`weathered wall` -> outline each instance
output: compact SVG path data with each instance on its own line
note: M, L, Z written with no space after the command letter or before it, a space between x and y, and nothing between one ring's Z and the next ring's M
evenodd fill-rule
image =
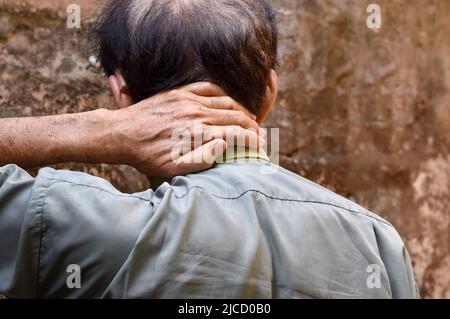
M277 108L266 125L281 128L282 165L339 193L352 199L392 221L406 241L413 258L416 276L424 297L450 297L450 152L450 40L450 1L444 0L333 0L278 0L274 3L281 10L280 93ZM22 116L84 111L101 107L114 107L102 77L85 70L89 54L84 39L89 18L100 6L92 1L0 0L0 116ZM123 191L137 191L148 186L147 180L131 169L122 167L68 165L70 167L106 177ZM382 7L383 27L378 33L366 27L366 7L373 1ZM66 6L74 1L82 7L82 29L77 31L65 28Z

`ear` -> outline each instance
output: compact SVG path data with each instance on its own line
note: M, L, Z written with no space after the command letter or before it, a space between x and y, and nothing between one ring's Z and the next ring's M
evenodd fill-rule
M257 121L260 124L265 120L270 113L275 103L276 97L277 99L278 89L278 77L276 71L272 69L270 73L266 90L266 95L262 104Z
M116 103L119 108L123 108L128 107L134 104L134 103L132 99L128 94L128 88L125 81L120 73L121 72L117 72L113 75L109 76L108 81L110 86Z

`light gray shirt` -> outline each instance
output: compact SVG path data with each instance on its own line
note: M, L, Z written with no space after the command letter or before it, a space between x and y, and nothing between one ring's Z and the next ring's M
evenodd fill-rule
M105 180L82 173L42 169L35 179L14 164L0 168L0 293L10 298L296 298L417 298L418 294L409 257L402 240L392 225L380 217L320 186L261 158L247 155L246 161L239 157L204 172L176 178L154 190L133 194L121 193ZM72 286L78 281L80 289Z

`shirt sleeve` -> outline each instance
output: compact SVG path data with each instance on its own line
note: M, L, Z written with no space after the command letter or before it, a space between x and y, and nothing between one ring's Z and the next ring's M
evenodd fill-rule
M388 275L393 299L417 299L421 297L415 281L411 260L406 248L400 236L394 228L380 223L376 223L378 224L373 226L378 246L378 249L385 268Z
M31 222L27 218L26 213L31 193L35 180L25 171L14 165L10 165L0 168L0 294L10 297L19 297L31 298L36 296L36 259L38 247L33 246L32 233L26 233L27 228L26 224ZM34 231L32 225L28 225L30 231Z
M142 231L152 216L154 207L152 190L139 194L122 194L105 180L85 174L75 172L57 171L47 168L41 170L34 180L26 172L15 166L8 166L0 169L0 232L1 236L0 249L0 293L10 298L99 298L118 273L132 251Z

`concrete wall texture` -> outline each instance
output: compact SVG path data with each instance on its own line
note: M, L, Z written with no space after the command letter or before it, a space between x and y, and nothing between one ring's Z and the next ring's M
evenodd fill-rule
M406 242L413 259L416 276L423 298L450 297L450 18L450 0L273 0L280 13L280 93L276 108L265 126L280 128L281 148L281 165L351 199L390 220L396 227ZM85 111L100 107L115 108L103 77L85 70L90 53L85 42L89 21L101 7L101 2L81 0L0 0L0 117L45 115ZM106 178L123 191L131 192L145 189L150 184L132 168L68 164L60 167L80 170ZM382 8L382 28L377 31L368 28L366 7L374 1ZM67 29L66 24L66 8L72 2L81 6L81 29Z

